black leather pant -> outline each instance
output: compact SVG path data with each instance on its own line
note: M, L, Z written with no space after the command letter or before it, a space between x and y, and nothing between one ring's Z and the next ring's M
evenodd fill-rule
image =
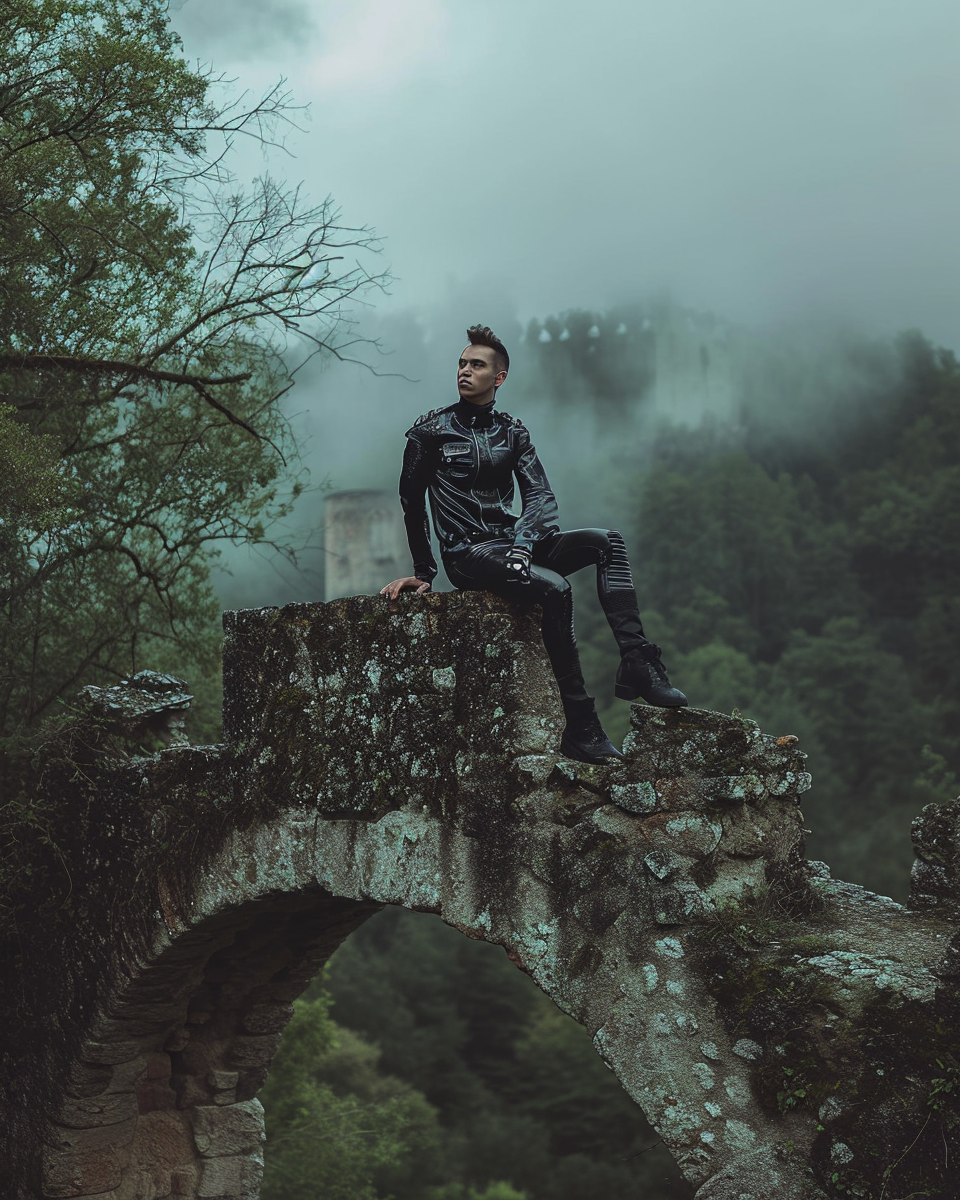
M602 529L580 529L552 534L534 544L529 583L518 583L505 562L513 541L502 539L480 542L454 554L444 555L444 567L451 582L459 589L484 589L514 600L542 605L541 634L562 696L566 699L583 699L586 695L574 629L572 590L567 576L592 564L597 570L598 598L623 655L645 643L631 572L621 533Z

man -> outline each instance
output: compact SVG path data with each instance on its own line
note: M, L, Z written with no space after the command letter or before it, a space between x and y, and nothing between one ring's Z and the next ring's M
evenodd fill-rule
M489 327L473 326L467 332L469 344L460 356L457 373L458 403L426 413L408 431L399 491L415 574L389 583L380 593L393 601L405 590L426 594L437 571L431 545L425 498L427 492L446 573L457 589L486 589L504 597L542 605L542 636L557 681L566 718L560 751L571 758L594 764L623 757L605 735L584 685L574 631L572 592L567 576L588 565L596 565L599 600L622 655L614 689L618 697L666 707L684 707L687 698L670 684L657 647L645 638L623 539L619 533L598 528L560 532L556 500L524 424L495 408L496 392L508 376L509 354ZM516 477L523 509L518 517L511 513Z

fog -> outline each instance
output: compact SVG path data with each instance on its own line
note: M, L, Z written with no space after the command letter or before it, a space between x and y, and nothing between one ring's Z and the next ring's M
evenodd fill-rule
M960 9L952 0L807 0L726 0L599 0L587 6L563 0L490 1L481 8L448 0L188 0L174 17L188 51L256 90L285 75L298 101L312 106L305 132L289 139L296 160L273 159L272 169L303 179L312 195L336 197L349 222L376 227L397 280L389 306L415 310L444 301L463 284L498 287L524 317L579 306L595 307L667 287L684 303L752 323L825 309L883 330L915 325L942 344L960 341L960 239L956 236L960 167L955 131L960 85L956 62Z
M379 263L395 276L388 296L372 292L357 313L362 333L379 338L383 353L366 355L377 375L358 367L310 367L290 396L300 441L315 478L339 487L394 486L404 430L419 413L453 399L453 366L468 323L489 322L522 357L521 332L531 318L668 297L682 309L711 312L758 345L793 328L854 329L882 337L913 327L941 345L960 347L960 240L957 236L960 164L954 126L960 95L955 59L960 12L953 0L811 2L598 0L594 3L491 0L481 8L448 0L186 0L173 15L187 52L256 93L283 77L309 112L266 166L315 197L334 196L347 224L373 226L384 241ZM534 431L552 476L572 489L571 436L582 449L601 436L585 414L551 418L545 396ZM237 150L240 175L265 169L261 148L246 143ZM297 511L303 538L320 517L316 495ZM318 583L289 577L279 586L303 597ZM500 400L512 412L520 396L510 380Z

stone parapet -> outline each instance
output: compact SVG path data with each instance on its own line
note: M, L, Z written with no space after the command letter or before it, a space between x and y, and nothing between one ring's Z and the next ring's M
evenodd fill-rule
M929 1075L932 1061L959 1061L954 925L948 910L909 912L804 862L801 797L810 782L796 738L766 736L749 720L691 709L670 712L634 705L623 762L593 768L557 756L561 711L532 612L486 594L372 598L226 614L224 744L121 756L116 741L58 786L86 815L69 850L73 884L69 920L22 922L40 949L16 983L31 1004L55 995L45 1038L24 1065L19 1105L6 1113L30 1153L17 1151L11 1195L49 1200L146 1200L167 1196L255 1200L262 1171L262 1119L257 1097L295 999L346 935L385 903L434 913L469 936L497 944L565 1011L579 1021L706 1200L812 1200L825 1196L903 1194L930 1185L957 1128L944 1078ZM951 831L920 832L924 862L952 871Z

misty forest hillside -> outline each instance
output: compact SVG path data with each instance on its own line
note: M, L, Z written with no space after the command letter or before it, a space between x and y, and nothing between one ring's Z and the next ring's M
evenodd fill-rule
M836 874L902 900L912 859L909 822L924 804L956 794L960 754L960 378L953 354L936 350L915 334L887 344L848 336L813 354L798 330L794 344L780 337L774 347L741 340L722 418L707 413L695 426L651 418L635 442L611 449L602 488L618 497L649 635L662 645L671 674L697 706L750 715L768 732L797 734L807 754L815 785L804 801L812 856L826 858ZM603 703L616 657L585 580L576 619L590 683ZM570 392L590 380L594 355L572 354L573 337L564 343L535 341L541 360L565 352ZM591 388L599 420L623 425L628 399L610 381L609 366L606 389ZM625 706L608 701L604 717L617 734L626 729Z
M548 454L567 526L619 511L632 554L648 632L661 643L672 675L698 706L747 714L772 733L796 733L808 755L815 787L803 798L811 856L827 858L835 874L903 899L911 860L910 821L923 805L955 796L960 765L960 372L953 357L912 334L890 342L791 331L769 341L690 315L695 350L677 415L675 387L658 391L657 327L677 325L679 314L636 307L606 314L576 313L529 324L515 368L509 410L522 413ZM650 1130L595 1055L584 1032L560 1015L495 949L472 943L430 918L389 910L351 936L299 1012L292 1039L315 1038L318 1047L299 1118L271 1108L272 1097L289 1093L290 1056L278 1063L265 1098L274 1128L285 1127L268 1170L266 1200L312 1200L311 1178L354 1170L352 1195L417 1200L668 1200L690 1194ZM586 575L578 582L577 628L588 679L610 733L625 733L628 706L610 699L616 653ZM356 1139L348 1171L316 1131L352 1112L344 1128L377 1127L383 1135L363 1158ZM697 340L714 354L700 379Z

